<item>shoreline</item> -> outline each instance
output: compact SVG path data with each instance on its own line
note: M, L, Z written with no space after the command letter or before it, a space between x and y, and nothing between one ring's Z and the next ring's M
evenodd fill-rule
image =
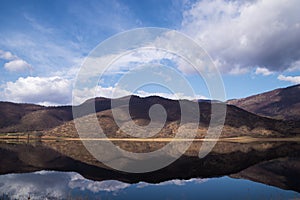
M29 136L9 136L5 135L7 136L0 136L0 141L3 140L9 140L26 141L30 140L30 141L34 140L45 141L96 141L113 141L136 142L172 142L170 141L179 142L192 142L190 141L197 142L235 142L240 143L263 142L300 142L300 137L296 137L274 138L261 138L246 136L233 137L223 138L168 138L79 138L57 137L45 136L39 137Z

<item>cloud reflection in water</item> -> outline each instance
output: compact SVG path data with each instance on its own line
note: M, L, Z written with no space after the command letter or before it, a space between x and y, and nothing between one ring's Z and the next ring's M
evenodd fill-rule
M41 171L37 172L20 174L9 174L0 176L0 195L4 194L8 195L11 199L27 199L29 195L33 199L63 199L73 195L73 191L77 191L89 193L111 192L115 193L130 187L130 186L134 186L137 188L143 188L147 186L154 185L162 186L163 185L178 185L180 186L190 182L196 183L202 183L208 179L201 179L179 180L177 179L156 184L151 184L143 182L135 184L129 184L114 180L94 181L86 179L78 173L72 172Z

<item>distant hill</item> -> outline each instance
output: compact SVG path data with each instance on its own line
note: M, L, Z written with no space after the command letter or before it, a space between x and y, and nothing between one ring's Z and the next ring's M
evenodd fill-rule
M300 120L300 84L296 85L290 87L278 89L260 94L251 96L246 98L230 100L226 103L234 105L248 111L262 116L285 120Z
M65 106L49 107L32 104L28 104L5 102L0 102L0 133L15 132L38 131L48 130L64 123L73 119L72 106ZM105 110L110 109L111 105L111 100L106 98L100 98L90 99L78 106L75 106L75 108L82 108L80 113L78 113L78 117L80 117L91 113L92 112L84 108L95 101L95 111L97 112ZM129 97L125 97L119 100L124 100Z
M19 132L23 131L44 130L49 129L62 124L67 121L72 120L72 107L70 106L50 107L46 107L38 105L30 104L19 104L7 102L0 102L0 132Z
M37 111L43 109L43 107L41 106L30 104L19 104L7 102L0 102L0 128L3 128L9 126L18 124L22 118L23 117L28 114L32 112Z
M232 105L227 105L227 111L224 129L223 130L222 137L244 136L267 137L278 137L297 134L300 130L297 124L263 117L251 113ZM181 112L178 100L171 100L155 96L142 98L137 96L125 97L130 99L130 104L129 109L131 117L136 124L145 125L149 123L149 108L155 104L160 104L165 108L167 115L167 121L164 127L155 137L173 137L176 133L178 126L180 123ZM107 109L96 113L100 124L100 125L108 137L131 137L122 132L114 120L111 109ZM204 137L211 118L211 103L207 102L194 102L185 100L181 100L186 104L188 112L193 116L193 110L189 109L189 105L198 104L200 110L199 133L197 137ZM61 137L59 136L68 137L78 137L73 120L46 132L46 135ZM92 116L88 115L83 117L87 124L92 120ZM123 109L122 103L121 103L118 109ZM131 119L123 119L124 123ZM215 103L216 107L221 103ZM122 102L122 97L120 100Z
M72 106L47 107L30 104L18 104L6 102L0 102L0 132L5 133L12 132L37 131L46 131L45 135L74 137L78 136L73 122ZM239 136L278 137L289 135L294 135L300 133L300 124L296 122L286 122L279 120L259 116L232 105L227 105L227 110L225 124L223 131L223 137ZM126 102L130 101L130 115L136 124L145 125L149 123L149 110L152 105L159 104L163 106L167 113L167 122L162 131L156 137L171 137L175 134L181 119L181 110L178 100L172 100L156 96L145 97L131 96L127 96L115 100L117 108L123 109ZM99 122L107 135L111 137L128 137L119 128L115 122L112 115L111 104L111 99L105 98L90 99L78 106L75 106L73 109L79 109L76 118L83 117L88 117L92 112L96 112L99 118ZM211 113L211 105L213 104L217 106L223 104L215 101L199 101L199 102L184 100L179 100L186 105L189 113L190 121L193 121L194 111L188 106L196 104L200 109L199 133L197 137L204 137L210 121ZM94 100L95 100L95 109L88 109Z

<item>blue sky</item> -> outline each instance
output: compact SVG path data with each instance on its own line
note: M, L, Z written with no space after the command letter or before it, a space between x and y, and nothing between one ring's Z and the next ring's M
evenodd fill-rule
M5 101L38 103L48 105L70 104L74 80L79 69L86 56L100 43L112 36L126 30L145 27L158 27L172 29L184 33L206 50L221 73L224 83L227 99L240 98L278 88L300 83L300 15L298 11L300 4L298 0L280 1L265 0L251 1L227 1L215 0L211 1L151 0L140 1L136 0L111 1L59 1L53 0L27 1L1 0L0 12L0 100ZM197 92L198 97L210 97L202 80L192 74L187 76L192 86ZM116 79L121 75L112 73L99 90L99 96L109 96L114 88L114 83L108 80ZM141 94L155 94L164 95L164 90L145 87Z

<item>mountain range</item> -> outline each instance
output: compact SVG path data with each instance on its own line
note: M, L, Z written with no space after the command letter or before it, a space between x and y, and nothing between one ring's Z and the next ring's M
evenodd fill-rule
M279 137L287 135L294 135L300 133L300 85L296 85L287 88L283 88L241 99L231 100L227 102L227 110L223 135L224 137L235 136L243 136L248 135L260 137L265 136L272 136ZM38 131L44 131L46 135L57 136L78 137L73 123L72 106L67 106L47 107L31 104L19 104L7 102L0 102L0 132L4 133L15 132ZM131 96L127 96L115 100L120 108L125 105L128 100L130 103L130 114L135 123L142 125L149 123L149 108L155 104L160 104L165 108L167 115L167 122L163 129L158 136L163 137L170 137L179 126L181 113L179 103L184 102L191 105L198 104L200 112L199 130L207 130L210 121L212 104L218 105L223 103L215 101L202 101L172 100L156 96L145 97ZM126 137L119 129L112 116L111 99L105 98L97 98L88 100L82 104L73 108L80 108L77 117L88 117L91 112L87 109L90 104L95 102L95 110L99 119L100 124L106 134L112 137ZM205 136L200 134L198 137Z

